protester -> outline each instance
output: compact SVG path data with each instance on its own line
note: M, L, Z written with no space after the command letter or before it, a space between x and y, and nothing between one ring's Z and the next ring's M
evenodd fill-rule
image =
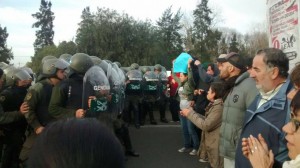
M253 79L249 77L249 73L246 72L245 63L243 57L239 54L232 52L223 57L218 58L218 67L220 71L219 78L224 81L225 92L225 96L224 107L222 117L222 123L220 131L220 145L219 149L220 151L220 155L224 157L224 167L229 168L233 168L235 164L234 162L236 146L240 135L241 128L243 124L244 115L247 108L251 103L257 94L257 90Z
M287 140L288 156L293 160L284 162L282 168L296 168L300 167L300 133L299 129L300 123L300 92L298 91L294 97L291 103L291 115L292 117L290 122L285 125L282 129L286 133L285 138ZM250 162L253 168L259 167L270 168L275 167L276 163L274 163L274 156L273 151L268 149L268 146L265 140L260 133L257 138L253 137L251 134L249 138L243 138L242 150L244 155Z
M180 114L186 117L191 121L199 128L202 130L201 142L203 145L204 150L208 153L208 157L211 167L216 168L220 168L224 167L223 162L223 158L219 154L219 138L220 134L219 133L221 125L222 117L223 105L223 101L222 99L224 95L223 83L216 83L212 82L210 86L207 96L207 98L211 103L207 106L205 116L201 115L190 108L182 109Z
M80 168L125 168L125 159L121 144L109 129L103 125L96 119L91 118L87 119L77 119L73 118L58 121L48 125L36 140L29 157L28 163L28 167L33 168L61 168L65 167Z
M292 88L292 84L288 78L289 62L288 58L280 49L270 48L259 50L253 60L253 64L250 76L256 81L256 86L260 93L254 100L248 108L247 107L241 134L236 151L235 164L236 168L243 168L252 167L248 159L242 155L242 138L248 137L251 135L256 135L260 133L265 140L267 144L273 152L276 160L281 163L287 160L288 158L286 150L286 142L284 139L284 132L280 130L287 122L290 117L289 105L287 95ZM276 165L275 167L280 167L280 165Z
M174 73L174 71L172 75L175 81L178 83L179 87L178 91L178 95L180 98L180 109L190 108L191 107L191 103L193 96L195 85L193 78L193 74L191 72L190 63L193 61L191 60L192 59L188 60L188 73L186 74L181 72L180 74L180 78L178 79ZM177 152L188 152L191 146L193 150L188 154L192 155L196 155L199 147L199 143L200 141L194 125L193 123L184 117L180 116L180 121L183 132L184 140L184 147L180 148Z

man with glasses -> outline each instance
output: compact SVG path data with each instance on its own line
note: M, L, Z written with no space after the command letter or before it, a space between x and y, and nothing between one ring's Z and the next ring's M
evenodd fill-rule
M289 111L289 102L287 95L292 88L292 84L288 78L289 62L288 58L281 50L273 48L267 48L265 49L259 50L253 60L253 64L250 76L256 81L256 86L260 93L254 100L248 108L245 114L244 123L236 152L235 163L236 168L250 168L251 165L248 159L244 157L241 149L242 145L242 138L250 137L250 135L257 135L260 133L272 151L275 157L276 163L281 163L288 159L286 144L284 137L284 133L281 129L289 120L290 116ZM274 165L274 167L279 167L282 165Z

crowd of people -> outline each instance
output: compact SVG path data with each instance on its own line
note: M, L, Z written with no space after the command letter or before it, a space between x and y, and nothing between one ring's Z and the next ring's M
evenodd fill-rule
M208 162L211 168L243 168L300 167L299 115L300 103L300 65L296 65L289 75L289 61L286 55L281 50L273 48L267 48L258 51L251 60L237 53L220 54L215 63L208 64L206 69L199 59L187 59L187 72L172 72L172 76L168 76L165 68L159 64L152 66L140 66L135 62L129 67L121 67L120 63L107 60L81 53L72 55L64 54L57 58L53 56L47 56L43 58L39 72L35 75L29 67L18 68L4 63L0 64L1 87L0 100L0 136L1 168L36 167L64 167L73 165L85 167L124 167L126 156L140 156L133 149L128 127L131 123L138 129L148 121L153 125L158 124L154 114L155 106L159 112L160 122L165 123L171 122L166 119L166 107L168 103L172 122L179 122L182 130L183 146L178 148L178 152L193 155L198 155L199 162ZM87 140L87 143L80 143Z

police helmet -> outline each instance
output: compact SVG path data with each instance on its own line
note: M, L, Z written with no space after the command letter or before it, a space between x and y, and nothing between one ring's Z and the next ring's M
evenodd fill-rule
M132 63L130 67L131 70L135 70L139 69L139 65L136 63Z
M121 67L121 63L116 61L114 63L120 68Z
M155 66L154 64L154 70L161 71L162 71L162 66L160 64L156 64Z
M87 70L91 67L93 66L93 62L92 60L87 54L83 53L77 53L72 56L70 66L69 66L71 70L75 71L76 73L84 75Z
M148 66L143 66L141 70L143 74L144 74L149 71L151 71L151 68Z
M59 58L64 60L69 63L70 63L70 62L72 55L70 54L62 54L62 56L61 54Z
M41 60L42 65L47 59L52 59L57 57L50 55L43 57L42 62Z
M19 68L15 69L12 70L7 72L9 73L6 74L5 85L8 86L12 86L19 80L28 80L32 79L32 78L29 73L26 70Z
M62 69L62 70L67 68L69 65L66 61L62 59L57 59L57 58L55 59L49 59L44 62L42 69L42 75L46 77L49 77L56 76L56 73L58 69Z
M9 65L4 62L0 62L0 68L3 69L5 69L3 68L8 66Z
M95 56L90 56L90 57L92 60L94 64L95 65L99 65L101 62L102 61L99 57Z

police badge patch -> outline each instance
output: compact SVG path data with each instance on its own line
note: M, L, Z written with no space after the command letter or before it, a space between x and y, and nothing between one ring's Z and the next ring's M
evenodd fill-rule
M31 99L32 95L31 93L27 93L26 98L25 96L25 100L27 100L27 101Z
M235 94L233 97L233 101L234 103L238 102L239 96L240 95Z

